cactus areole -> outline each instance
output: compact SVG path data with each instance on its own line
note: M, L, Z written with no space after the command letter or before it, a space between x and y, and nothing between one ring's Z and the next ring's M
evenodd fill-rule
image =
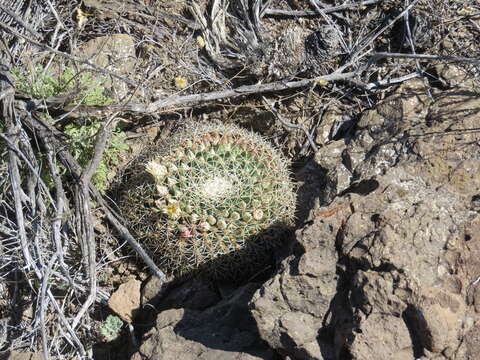
M232 125L200 123L186 125L158 149L150 150L135 166L136 179L126 185L132 187L126 191L120 202L120 206L135 235L149 248L161 267L172 274L185 274L197 269L205 269L219 277L231 277L259 266L277 241L282 231L291 226L294 218L295 195L288 168L288 162L266 141L260 136Z

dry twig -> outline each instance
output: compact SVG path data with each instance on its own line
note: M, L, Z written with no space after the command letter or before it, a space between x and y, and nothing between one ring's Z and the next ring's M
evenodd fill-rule
M364 0L366 1L361 1L343 4L338 6L322 8L322 13L327 14L344 11L361 9L364 7L382 2L383 0ZM319 12L310 10L294 10L272 9L268 8L263 11L264 16L291 16L295 17L306 16L319 16Z
M396 53L379 52L373 53L371 55L372 60L378 60L384 58L392 58L409 59L432 60L436 60L452 62L459 62L476 64L480 64L480 59L474 58L463 57L455 56L447 56L424 54L412 54Z
M268 102L268 100L264 97L262 97L263 103L264 103L266 107L268 107L277 120L281 122L284 126L291 128L300 130L304 132L308 141L314 152L318 152L318 148L315 143L312 136L311 135L303 126L297 124L293 124L285 120L279 113L272 104Z

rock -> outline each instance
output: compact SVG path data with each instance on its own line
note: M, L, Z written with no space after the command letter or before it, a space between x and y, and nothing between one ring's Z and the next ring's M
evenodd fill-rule
M444 63L440 63L435 65L435 69L438 75L448 86L452 87L456 87L467 88L473 90L478 86L478 78L472 74L471 69L466 68L453 64Z
M255 359L273 359L273 353L264 342L260 340L257 332L255 322L248 311L247 303L259 285L252 283L240 288L230 297L203 311L188 309L172 309L161 312L157 318L155 327L144 336L145 340L138 351L132 358L137 360L142 359L156 360L183 359L187 360L192 359L236 359L246 360Z
M158 296L162 296L164 286L164 282L159 278L155 276L151 276L147 281L145 281L144 285L141 290L141 301L142 305L148 304L154 302Z
M410 312L408 316L413 320L414 324L412 324L416 334L416 341L420 342L422 346L432 353L441 353L457 347L460 343L462 329L465 316L465 310L464 301L456 295L450 294L438 289L421 289L424 294L415 306L415 310Z
M480 323L478 323L478 324L465 334L466 352L466 359L471 360L477 359L478 358L478 354L480 354Z
M399 281L402 275L394 271L392 272L379 273L375 271L364 272L360 271L355 276L351 297L352 306L362 311L357 312L358 319L355 326L353 341L348 347L354 359L413 359L413 346L408 327L402 316L407 307L407 302L412 291Z
M321 118L321 122L316 129L316 133L315 142L320 145L324 145L331 141L335 136L337 132L335 130L343 121L343 111L336 106L332 106L325 111Z
M448 190L431 188L419 175L416 168L396 166L385 175L375 177L380 187L366 196L364 195L350 194L350 202L355 211L345 223L340 244L344 254L370 268L389 267L393 269L402 269L410 279L420 282L424 286L431 286L438 282L446 281L449 275L439 278L439 266L446 261L440 259L445 252L445 248L455 235L456 222L467 214L455 197Z
M455 130L461 130L472 129L471 126L475 126L480 112L479 106L480 100L475 92L461 91L450 91L441 93L435 97L435 101L430 108L426 120L426 124L431 128L436 128L436 130L444 130L448 132ZM475 132L462 134L462 138L470 139L474 139L478 136ZM450 145L453 141L450 137L458 140L459 137L454 134L450 134L445 140L447 140L446 145ZM462 150L461 155L467 156L470 154L465 154Z
M473 296L473 300L474 308L477 313L480 313L480 287L479 283L478 283L474 285Z
M452 259L452 263L457 262L460 260L464 261L462 268L462 273L464 274L463 285L473 296L469 303L473 303L475 310L480 314L480 276L479 272L480 266L480 209L471 211L469 219L466 222L463 230L461 234L459 234L459 252L462 256L457 256L457 259Z
M116 34L94 38L81 45L74 54L100 67L110 71L117 75L126 77L133 72L136 63L135 42L133 38L126 34ZM117 79L110 79L106 77L103 84L106 88L110 88L116 99L119 100L129 93L128 85L124 82Z
M350 348L351 355L355 359L361 360L380 359L405 360L410 360L414 358L412 344L408 328L402 318L386 314L376 313L361 320L355 339Z
M172 288L165 297L161 299L161 308L184 308L198 310L203 310L215 304L220 301L220 297L217 292L213 289L212 283L204 279L199 279L195 278L188 281L180 286ZM162 284L157 278L152 277L143 288L142 293L142 304L148 304L157 305L156 297Z
M8 351L5 353L2 352L0 355L0 360L38 360L43 359L43 354L40 352L31 352L25 351L11 350L13 351Z
M140 292L141 282L137 280L131 280L129 281L119 286L119 287L111 296L108 302L109 307L119 316L126 322L131 323L134 317L136 311L140 306Z
M339 297L345 289L348 302L332 301L332 314L319 332L334 328L336 356L350 356L354 359L371 358L407 358L418 357L459 359L469 351L462 341L466 327L464 319L475 311L476 291L471 285L477 279L480 266L480 219L475 197L480 194L478 149L475 144L480 140L479 132L467 131L474 128L480 112L478 96L465 92L445 92L434 95L435 103L428 98L420 81L409 81L377 107L364 113L357 124L357 131L338 157L351 173L350 184L339 188L331 187L338 192L328 207L317 207L309 218L316 224L318 215L325 216L323 226L330 227L331 233L318 231L317 238L322 242L334 241L345 269L336 290ZM342 173L338 160L328 161L333 156L327 145L316 154L315 161L328 177L323 183L334 183L337 176ZM279 346L274 341L264 338L274 347ZM329 216L340 216L335 224ZM473 305L469 311L467 300ZM280 276L286 276L288 267Z
M323 359L322 352L317 337L330 308L330 304L336 292L337 281L336 268L336 256L332 231L323 221L319 220L297 232L297 237L299 245L304 253L298 257L293 256L286 259L282 265L282 269L276 276L261 287L255 294L250 304L251 310L257 324L260 335L273 348L283 356L289 356L295 359Z
M411 289L406 288L406 284L402 284L400 280L402 276L396 271L381 273L374 271L370 271L364 272L359 270L354 277L351 295L351 301L354 306L362 310L363 314L370 314L376 312L383 314L389 314L396 317L400 317L407 307L406 302L412 292Z

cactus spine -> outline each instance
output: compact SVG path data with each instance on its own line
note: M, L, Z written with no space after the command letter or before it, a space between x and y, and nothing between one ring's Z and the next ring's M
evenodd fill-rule
M288 169L288 162L260 136L231 125L198 123L188 124L159 149L151 151L139 161L135 168L132 186L121 199L120 206L131 228L144 244L158 257L160 266L174 274L183 274L204 267L219 276L226 277L256 266L272 247L279 230L291 225L294 217L295 195Z

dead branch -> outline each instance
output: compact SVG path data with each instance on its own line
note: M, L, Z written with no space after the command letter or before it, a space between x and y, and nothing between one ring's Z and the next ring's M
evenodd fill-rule
M75 189L75 204L77 232L80 236L85 268L88 275L90 288L88 297L77 314L72 324L74 329L80 322L85 314L94 302L95 298L97 285L96 268L96 248L92 214L90 204L90 195L89 191L91 178L96 170L103 155L107 141L112 131L112 127L116 122L107 120L107 124L102 127L97 135L95 144L94 155L87 165L82 171Z
M413 0L401 13L391 20L384 26L376 32L372 33L366 37L352 53L350 56L350 61L340 67L337 71L342 71L358 61L362 58L368 55L369 51L362 53L368 47L382 34L388 29L392 27L393 25L413 8L419 0Z
M14 209L16 221L16 231L23 256L23 271L30 269L34 276L42 283L46 275L39 266L43 259L32 256L27 231L29 224L27 226L25 209L34 208L33 202L41 204L42 200L33 193L35 187L30 187L29 195L25 194L22 188L22 182L19 168L22 161L29 163L28 159L25 159L21 150L22 143L20 137L25 135L20 120L21 114L18 114L13 95L14 90L12 84L8 79L8 69L5 65L0 64L1 69L0 78L0 91L3 95L0 104L1 113L6 125L7 135L1 134L3 139L8 138L7 145L9 157L8 163L12 197L14 200ZM59 319L67 330L68 334L67 340L72 340L80 356L85 356L85 349L65 317L48 285L42 293L48 295L49 302L53 305ZM38 239L32 233L34 242L38 253ZM41 309L44 309L43 304L47 303L44 298L40 298L41 304ZM33 166L29 164L30 173L35 173ZM43 325L41 325L42 338L45 336ZM44 324L41 313L40 311L40 323ZM24 142L22 146L29 146L29 142ZM45 342L43 346L49 346Z
M347 3L342 5L331 7L327 7L322 9L323 13L326 14L344 11L361 9L366 6L376 4L381 2L385 0L366 0L353 3ZM311 16L318 16L321 14L317 11L309 10L294 10L272 9L268 9L268 8L263 11L264 16L290 16L294 17Z
M52 269L57 258L57 254L53 254L44 273L42 280L40 295L39 304L40 302L40 317L41 333L43 345L43 353L44 359L48 360L49 358L47 330L46 329L46 322L45 315L47 306L47 298L46 294L48 286L48 283Z
M37 38L41 38L40 34L34 29L29 25L27 24L18 16L11 10L7 8L6 8L0 4L0 10L4 12L9 15L12 19L28 31L29 33Z
M337 72L312 78L293 81L280 81L263 84L248 85L237 87L237 88L198 94L182 95L175 94L158 100L147 105L131 102L107 105L68 105L61 108L62 112L69 113L70 117L87 116L97 116L97 117L109 115L115 112L119 112L146 115L162 112L166 112L177 107L186 106L193 106L205 104L220 100L232 99L237 97L285 91L312 85L318 82L332 82L350 80L359 74L355 72L341 73ZM55 107L57 102L52 98L48 98L43 102ZM32 104L41 104L37 101L33 101ZM60 132L56 131L57 136L61 136Z
M118 219L118 215L109 208L101 198L101 202L103 210L107 218L122 239L128 243L132 248L142 259L147 265L155 276L159 278L164 284L167 280L167 277L157 266L142 247L138 243L130 233L126 227L122 225ZM98 196L96 200L100 200Z
M82 168L68 151L63 143L62 137L63 133L41 119L26 116L22 119L27 127L34 131L44 144L48 144L57 150L59 158L63 165L70 170L72 174L76 179L80 179L83 171ZM102 205L102 209L114 228L121 236L124 240L128 242L137 253L151 269L154 275L162 280L166 279L165 274L155 265L153 261L124 226L118 220L118 216L115 216L111 209L107 206L102 196L94 187L90 185L89 190L94 196L96 201ZM100 138L100 141L106 141L104 138Z
M384 58L393 58L410 59L431 60L435 60L455 62L460 62L476 64L480 64L480 59L474 58L463 57L453 56L447 56L424 54L413 54L395 53L380 52L376 53L371 53L371 60L378 60Z
M195 105L218 100L223 100L229 98L233 98L255 94L260 94L276 92L299 88L314 84L315 82L322 81L332 82L350 79L356 76L357 72L342 73L336 72L331 74L312 78L294 81L280 81L263 84L247 85L232 89L225 90L206 93L181 96L175 95L155 101L140 111L147 114L157 112L168 107L188 105Z

